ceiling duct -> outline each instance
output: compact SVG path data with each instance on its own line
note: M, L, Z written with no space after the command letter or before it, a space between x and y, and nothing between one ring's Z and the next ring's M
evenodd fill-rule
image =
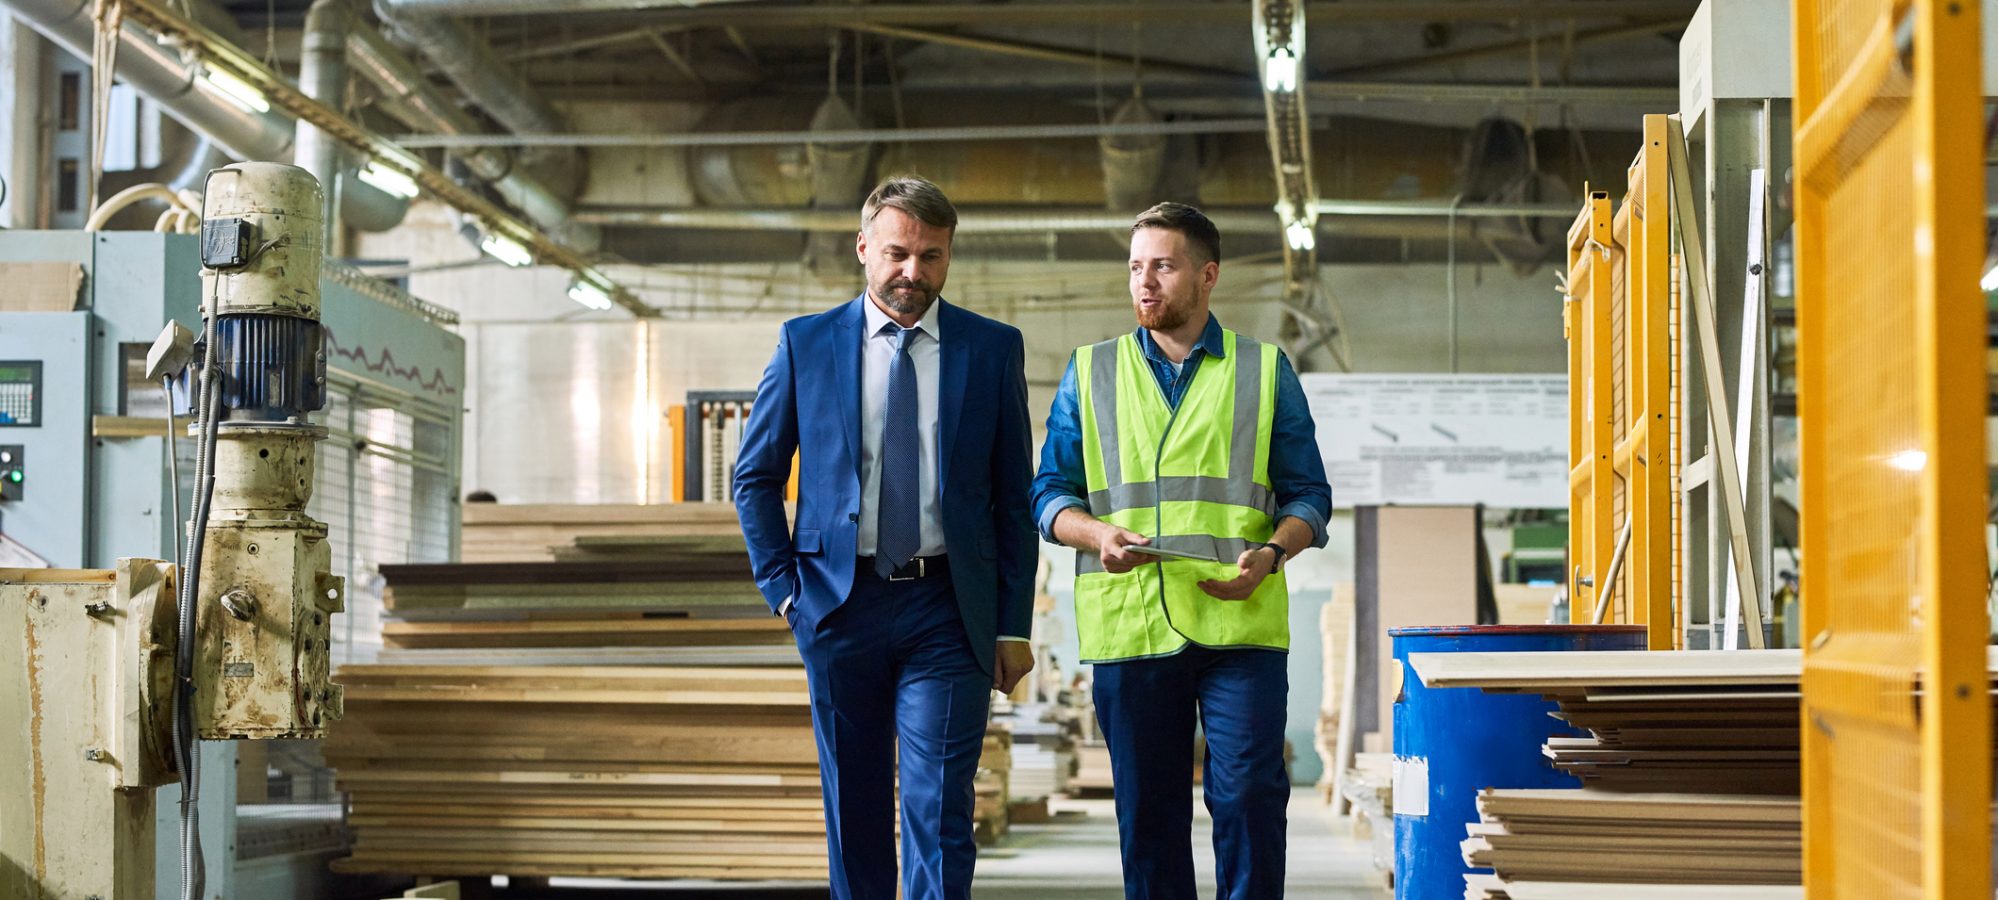
M413 14L393 0L375 0L375 12L401 37L419 48L469 99L509 130L521 134L561 134L569 131L564 120L546 100L513 74L516 69L503 63L485 40L474 34L462 21L444 17ZM544 147L521 151L516 161L527 168L549 191L562 198L573 198L583 181L582 152L574 148ZM599 238L590 227L567 226L557 232L567 243L588 249L598 246Z
M1158 186L1165 171L1167 140L1164 134L1130 134L1126 135L1107 135L1099 139L1106 208L1114 212L1135 214L1159 202ZM1163 119L1135 94L1123 103L1110 117L1113 125L1161 124Z
M374 29L356 26L348 35L347 51L351 68L381 93L383 107L393 116L416 130L446 134L472 134L484 131L478 122L424 78L410 59ZM450 149L453 158L464 164L466 170L543 229L553 232L570 226L571 202L517 163L511 151L495 147Z
M853 217L857 228L857 213L871 187L869 176L873 145L865 142L845 143L814 142L807 145L807 155L811 170L812 210L843 213ZM819 276L848 275L856 265L852 233L812 234L807 240L806 265ZM809 129L816 133L859 131L861 125L852 108L836 94L828 94L814 113Z
M160 44L154 35L128 21L121 29L116 78L151 99L176 120L204 136L239 160L288 161L293 157L294 120L276 111L261 113L245 109L197 85L198 66L182 58L178 49ZM0 0L23 22L79 59L90 60L95 33L92 17L93 0ZM353 227L379 231L399 222L407 209L408 201L363 184L345 193L342 202L342 214ZM211 15L196 11L203 23L222 31ZM197 8L209 5L198 1Z
M1517 121L1495 117L1485 119L1473 128L1465 141L1461 198L1468 203L1533 204L1549 201L1572 201L1575 195L1563 179L1542 171L1533 135ZM1481 224L1478 240L1520 274L1528 274L1549 258L1566 236L1566 223L1537 217L1496 218Z

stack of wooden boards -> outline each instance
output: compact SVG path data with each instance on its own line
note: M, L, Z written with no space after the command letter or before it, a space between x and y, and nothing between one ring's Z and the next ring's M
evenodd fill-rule
M1068 793L1076 762L1076 744L1080 729L1063 704L1012 704L1009 710L995 709L995 719L1006 723L1012 732L1011 769L1008 781L1009 804L1015 808L1038 805L1043 809L1049 796Z
M1113 790L1110 752L1106 743L1099 741L1086 741L1079 745L1077 756L1077 769L1070 783L1071 791L1079 795L1090 794L1107 794Z
M977 773L974 780L974 840L981 845L993 844L1005 836L1009 827L1009 785L1012 768L1012 731L1006 723L990 721L983 739Z
M735 550L742 550L738 519L732 503L691 503L644 505L546 505L471 503L462 507L460 560L467 563L523 561L555 561L605 538L621 541L690 538L732 539Z
M1712 794L1617 793L1593 790L1487 790L1477 798L1481 822L1471 825L1463 849L1468 865L1497 870L1498 876L1469 876L1468 900L1511 898L1507 882L1586 882L1602 880L1607 872L1624 882L1681 885L1796 885L1801 883L1801 806L1799 798Z
M324 752L350 797L355 843L352 856L335 864L343 872L469 875L672 877L740 879L824 879L824 832L806 680L798 667L411 666L378 664L344 667L337 676L348 692L347 714L331 732Z
M324 750L351 799L354 855L335 864L341 871L427 875L599 876L824 881L825 833L806 682L787 628L756 595L732 510L722 505L655 507L514 507L473 504L466 509L465 564L386 567L383 662L343 667L335 676L347 689L346 715L331 731Z
M1586 789L1565 791L1489 791L1480 798L1480 820L1462 846L1468 864L1496 869L1496 876L1469 876L1466 896L1478 900L1573 896L1542 887L1544 883L1592 883L1613 872L1620 881L1654 886L1648 894L1597 884L1598 896L1790 896L1763 886L1794 886L1801 882L1800 791L1801 651L1731 651L1414 654L1409 664L1428 687L1540 694L1558 705L1556 716L1590 732L1585 738L1553 738L1543 750L1554 765L1583 779Z
M1559 705L1558 717L1590 732L1588 737L1551 739L1544 750L1553 763L1590 786L1629 791L1747 793L1793 795L1799 793L1801 651L1755 651L1597 652L1416 654L1410 663L1430 687L1478 687L1491 692L1538 693Z

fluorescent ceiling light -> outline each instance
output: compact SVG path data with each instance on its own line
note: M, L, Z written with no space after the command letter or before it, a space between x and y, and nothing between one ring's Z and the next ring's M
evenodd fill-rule
M1315 237L1312 225L1302 220L1298 220L1290 223L1286 228L1285 233L1287 242L1290 248L1297 251L1309 252L1315 249Z
M379 161L371 161L357 173L360 180L390 194L411 200L420 194L419 186L413 178L404 172L384 166Z
M613 304L610 294L602 287L588 279L580 277L570 285L567 293L569 298L578 303L593 310L609 310Z
M522 267L533 263L533 256L526 246L506 236L495 233L488 233L481 242L481 249L499 261L511 267Z
M1271 50L1265 62L1264 77L1264 86L1267 91L1275 93L1288 93L1296 90L1299 76L1299 62L1294 52L1288 47L1278 47Z
M267 99L259 89L231 73L213 68L204 67L201 78L218 93L235 105L246 110L265 114L271 109Z

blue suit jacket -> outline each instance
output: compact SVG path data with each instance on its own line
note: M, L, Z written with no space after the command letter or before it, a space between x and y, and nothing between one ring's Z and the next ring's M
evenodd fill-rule
M866 296L828 311L786 322L774 355L763 376L742 439L735 471L735 499L757 586L774 611L789 597L804 627L815 627L846 600L854 582L861 488L861 364ZM939 503L953 587L969 640L982 668L992 671L996 636L1029 636L1038 548L1030 510L1031 436L1024 371L1024 343L1020 330L939 300ZM795 451L800 472L795 532L788 529L783 499Z

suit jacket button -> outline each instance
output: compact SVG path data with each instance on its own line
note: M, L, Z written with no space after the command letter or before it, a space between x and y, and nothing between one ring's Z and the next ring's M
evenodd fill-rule
M858 522L858 513L849 513L849 522Z

